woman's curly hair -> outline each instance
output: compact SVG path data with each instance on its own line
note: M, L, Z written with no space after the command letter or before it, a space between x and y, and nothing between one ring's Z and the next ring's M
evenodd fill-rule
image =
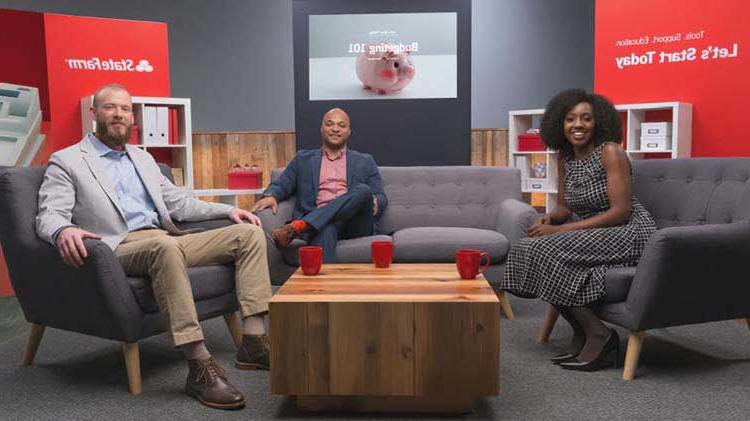
M606 141L620 143L622 139L621 122L619 114L612 103L606 98L600 95L587 92L581 89L569 89L559 93L550 100L543 115L540 130L542 139L548 148L559 151L568 156L573 156L572 147L565 136L563 125L566 114L578 104L583 102L590 103L592 110L595 124L592 140L597 146Z

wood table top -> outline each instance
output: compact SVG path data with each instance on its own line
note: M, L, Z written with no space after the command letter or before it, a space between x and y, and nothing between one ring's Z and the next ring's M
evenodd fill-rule
M319 274L312 276L304 275L299 268L271 299L271 303L300 302L498 302L498 298L484 277L480 274L473 280L461 280L454 263L399 263L383 269L376 268L370 262L361 264L324 264Z

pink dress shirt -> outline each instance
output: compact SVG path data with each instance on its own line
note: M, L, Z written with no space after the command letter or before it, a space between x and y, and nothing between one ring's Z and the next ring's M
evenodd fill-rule
M324 150L323 152L321 162L318 192L316 199L316 206L319 208L327 204L339 196L344 194L348 191L347 182L347 171L346 148L343 148L338 156L334 158L330 157Z

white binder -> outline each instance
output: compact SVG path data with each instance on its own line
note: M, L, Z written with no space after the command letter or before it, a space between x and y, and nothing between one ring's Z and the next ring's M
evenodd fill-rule
M161 145L169 145L169 114L167 106L156 106L156 144Z
M142 124L141 126L143 142L144 145L158 145L157 136L157 110L155 106L144 105L142 115Z

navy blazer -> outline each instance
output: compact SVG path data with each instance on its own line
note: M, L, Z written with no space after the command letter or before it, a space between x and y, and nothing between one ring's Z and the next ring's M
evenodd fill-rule
M293 219L299 219L311 211L317 208L316 203L318 192L322 154L322 149L300 150L288 165L279 178L269 185L264 194L274 196L279 203L294 194L297 198L293 215ZM377 199L378 211L376 219L381 215L387 206L387 199L382 186L382 182L378 168L373 157L369 154L363 153L347 148L346 154L347 164L347 187L350 189L360 184L368 185Z

